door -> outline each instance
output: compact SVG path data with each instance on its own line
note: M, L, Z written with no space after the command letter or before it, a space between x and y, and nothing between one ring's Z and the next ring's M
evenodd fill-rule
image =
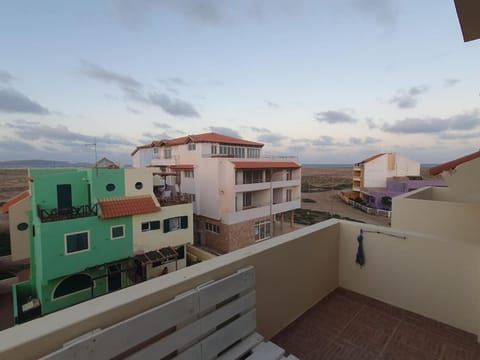
M112 292L121 289L121 266L119 265L108 266L108 292Z
M61 185L57 185L57 208L60 210L71 209L72 205L72 198L71 185L69 184L59 184Z

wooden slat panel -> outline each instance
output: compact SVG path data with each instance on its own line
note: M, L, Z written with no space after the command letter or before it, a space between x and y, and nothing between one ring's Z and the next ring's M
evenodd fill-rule
M275 344L271 342L262 342L252 349L252 354L246 358L252 360L278 360L284 358L285 351L281 348Z
M198 287L200 299L200 311L204 311L210 307L219 303L231 297L255 286L255 272L253 267L247 267L249 268L242 269L227 277L211 283L207 283L206 285Z
M206 360L215 358L219 353L235 343L237 341L254 332L256 327L256 310L254 309L214 333L202 341L202 351L203 359Z
M246 311L253 308L255 304L255 293L252 292L220 308L213 312L208 314L201 318L154 343L142 349L128 359L137 359L155 357L160 358L169 354L205 337L210 332L214 331L216 327L235 315ZM237 340L241 339L242 335L238 335Z
M173 300L126 320L111 327L100 331L76 342L45 357L44 359L87 359L91 360L100 359L107 359L118 355L132 348L158 334L195 315L198 311L198 293L193 290L178 296Z
M258 344L263 341L264 337L255 332L249 336L244 339L237 345L230 349L226 352L217 358L217 360L226 360L237 359L241 357L241 356L245 354Z
M202 352L201 345L200 343L196 343L195 345L189 348L185 351L176 356L173 360L201 360Z
M295 356L291 354L287 357L286 356L286 360L298 360L300 359Z

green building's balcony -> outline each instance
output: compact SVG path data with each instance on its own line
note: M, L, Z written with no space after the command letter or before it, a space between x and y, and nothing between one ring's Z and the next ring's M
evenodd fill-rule
M38 215L42 223L47 222L59 221L87 217L94 216L98 216L98 208L97 204L85 204L83 205L74 206L67 208L62 208L44 209L40 207L42 206L37 206Z

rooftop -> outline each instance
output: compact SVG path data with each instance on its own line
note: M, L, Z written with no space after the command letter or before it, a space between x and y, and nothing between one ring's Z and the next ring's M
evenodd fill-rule
M98 203L102 211L101 218L106 219L118 217L136 215L160 211L160 207L151 195L147 195L145 196L140 196L108 199L99 200Z
M478 243L466 242L459 237L447 238L423 235L417 233L333 219L282 235L108 295L102 296L4 331L0 333L0 354L7 358L37 358L60 348L64 343L97 329L104 329L146 312L186 292L250 266L255 269L256 331L303 359L471 359L478 355L477 335L480 316L478 273L480 254ZM362 228L364 235L365 264L361 268L355 261L358 244L357 237Z
M6 214L8 213L10 208L21 201L29 197L30 195L30 191L28 190L24 190L26 191L21 192L7 201L1 208L1 213Z
M480 157L480 151L475 152L456 159L436 166L431 168L430 169L429 171L430 175L436 175L441 174L443 171L447 171L453 169L462 164Z

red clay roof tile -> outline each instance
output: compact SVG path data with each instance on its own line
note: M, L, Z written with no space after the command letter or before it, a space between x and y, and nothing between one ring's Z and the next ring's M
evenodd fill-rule
M264 144L224 135L212 132L208 133L205 133L193 135L190 135L172 139L165 139L154 141L150 144L138 146L136 148L131 154L133 156L138 150L143 149L154 147L158 147L163 145L170 146L180 145L185 144L189 142L198 143L215 143L233 145L247 146L256 147L263 147Z
M276 168L276 169L281 168L295 169L301 167L301 165L293 161L231 161L234 165L236 169L255 169Z
M194 165L192 164L178 164L174 165L170 165L169 167L174 170L192 170L194 169Z
M150 194L145 196L141 196L106 199L100 199L98 202L102 212L99 218L106 219L119 217L136 215L160 211L160 207Z
M30 195L30 191L28 190L26 190L18 194L10 199L3 205L1 209L1 213L6 214L9 212L10 207L29 197Z
M437 175L447 170L453 169L459 165L472 160L476 158L480 157L480 151L475 152L462 157L456 159L436 166L431 168L429 171L430 175Z
M357 162L357 166L359 164L363 164L371 161L384 155L386 154L384 153L380 153L375 155L374 155L358 163Z

